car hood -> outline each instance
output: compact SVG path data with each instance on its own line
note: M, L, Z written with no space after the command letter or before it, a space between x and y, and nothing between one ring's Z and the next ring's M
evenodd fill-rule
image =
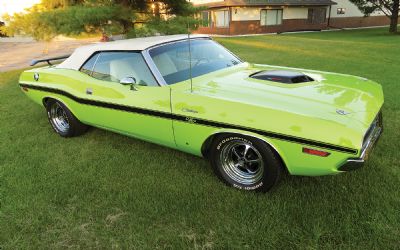
M194 79L193 84L195 91L199 94L252 105L263 106L274 109L319 118L347 124L351 121L355 120L364 125L365 129L370 125L383 104L383 94L381 86L374 82L361 77L334 73L300 69L274 66L244 63L239 65L203 76ZM248 76L257 72L275 70L296 71L312 77L315 81L311 82L290 84L274 82L266 80L254 79Z

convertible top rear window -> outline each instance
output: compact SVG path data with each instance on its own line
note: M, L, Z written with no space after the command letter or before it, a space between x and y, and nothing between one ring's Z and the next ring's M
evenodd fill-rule
M241 63L241 60L216 42L208 39L197 39L195 40L191 40L190 45L191 57L189 53L189 44L188 40L169 44L154 48L149 51L151 57L167 84L171 85L176 83L190 79L190 69L193 77L196 77L235 65Z

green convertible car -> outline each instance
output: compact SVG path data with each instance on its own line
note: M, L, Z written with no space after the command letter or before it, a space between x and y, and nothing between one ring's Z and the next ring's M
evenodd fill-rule
M49 121L55 132L64 137L76 136L85 132L90 125L166 146L209 159L217 176L227 184L243 190L267 191L278 181L280 174L286 171L293 175L313 176L334 174L356 169L361 167L383 130L381 109L384 101L382 89L379 84L361 77L333 73L265 65L251 64L243 61L207 36L195 35L176 35L143 38L95 44L78 48L69 56L34 61L32 65L46 61L49 66L27 70L20 76L20 86L23 92L36 102L45 106ZM52 66L51 62L64 59L60 64Z

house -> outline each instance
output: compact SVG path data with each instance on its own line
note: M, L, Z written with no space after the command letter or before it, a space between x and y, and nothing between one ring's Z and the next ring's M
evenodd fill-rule
M353 4L348 0L246 0L190 0L196 6L202 6L206 9L200 13L200 17L203 22L197 33L228 35L253 34L262 33L276 33L296 31L304 31L321 30L333 28L347 28L388 25L390 21L383 13L374 13L368 17L364 17L364 14Z

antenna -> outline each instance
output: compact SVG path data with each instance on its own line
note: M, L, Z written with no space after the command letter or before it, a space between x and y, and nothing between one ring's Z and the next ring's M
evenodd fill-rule
M190 84L190 89L191 93L193 92L193 88L192 71L192 64L191 60L192 62L191 47L190 32L189 19L187 25L188 35L188 39L189 55L189 68Z

